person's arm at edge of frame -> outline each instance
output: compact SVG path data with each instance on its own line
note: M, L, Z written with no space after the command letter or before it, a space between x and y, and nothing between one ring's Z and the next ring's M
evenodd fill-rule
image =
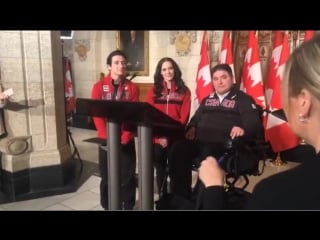
M202 161L199 169L199 177L205 186L203 194L203 210L224 210L226 207L226 193L224 187L224 182L225 174L218 164L215 158L211 156Z
M6 91L2 92L0 94L0 108L4 108L6 105L9 97L10 96L6 94Z
M7 102L8 96L4 95L1 93L0 94L0 108L4 108L6 106Z

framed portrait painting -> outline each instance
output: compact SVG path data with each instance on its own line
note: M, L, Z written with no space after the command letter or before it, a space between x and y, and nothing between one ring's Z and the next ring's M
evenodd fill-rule
M117 44L117 48L123 50L127 57L127 72L131 75L135 74L139 76L145 76L149 75L149 38L148 31L138 31L133 30L129 31L118 31L116 40Z

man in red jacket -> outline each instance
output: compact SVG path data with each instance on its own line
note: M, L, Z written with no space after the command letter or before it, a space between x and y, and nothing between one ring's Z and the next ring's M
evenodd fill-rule
M91 95L92 99L99 99L121 101L139 101L139 92L137 87L131 82L125 78L126 74L126 70L127 58L123 51L119 50L115 50L109 54L106 61L109 74L104 78L95 83L92 89ZM121 140L121 150L120 155L121 163L121 187L122 209L133 209L135 202L135 192L136 188L135 183L136 154L135 151L134 136L132 132L122 129ZM104 209L108 209L108 181L107 156L106 147L101 145L99 148L99 165L101 178L100 189L100 196L101 204ZM98 137L105 139L107 138L106 124L106 118L94 117L93 118L94 123L98 131Z

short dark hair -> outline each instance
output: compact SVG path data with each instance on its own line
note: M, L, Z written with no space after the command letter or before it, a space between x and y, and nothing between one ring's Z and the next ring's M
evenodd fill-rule
M127 59L127 57L125 53L123 53L125 52L119 49L112 51L108 56L106 60L106 64L109 65L111 65L112 61L112 58L115 56L121 56L125 58L126 61Z
M228 64L222 63L224 64L218 64L214 66L211 70L211 75L212 77L214 73L219 70L225 71L230 75L228 76L233 77L233 73L231 68L229 64Z

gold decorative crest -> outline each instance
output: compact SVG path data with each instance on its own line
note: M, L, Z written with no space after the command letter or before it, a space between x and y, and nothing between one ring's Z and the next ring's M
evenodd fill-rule
M191 50L191 43L195 43L197 39L196 31L173 31L171 32L170 33L170 43L175 45L177 54L180 56L184 56L188 54Z
M76 40L75 43L75 50L77 53L79 57L80 61L85 61L87 57L87 53L90 49L90 44L89 40Z

